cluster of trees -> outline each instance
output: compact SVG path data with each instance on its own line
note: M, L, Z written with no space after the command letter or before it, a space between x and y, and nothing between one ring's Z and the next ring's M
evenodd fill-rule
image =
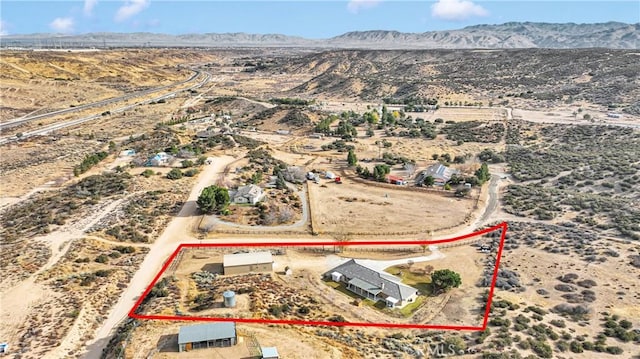
M332 133L330 128L331 124L337 120L338 120L338 116L334 115L331 115L321 120L315 127L315 132L328 134Z
M108 152L102 151L90 155L86 155L82 162L78 165L73 168L74 176L78 176L83 173L84 173L104 159L108 156Z
M383 99L383 103L388 104L393 104L414 105L426 105L435 106L438 102L438 98L431 98L415 97L412 96L404 98L396 98L388 97Z
M286 105L301 106L306 106L312 103L312 101L305 100L297 98L272 98L274 99L270 99L270 102L274 104Z
M220 214L225 212L230 202L230 197L227 189L223 187L213 185L203 189L196 202L197 206L203 213L208 214Z
M489 172L487 163L482 163L481 167L475 172L475 176L476 176L478 180L480 185L484 183L490 179L490 174Z
M376 164L372 173L367 167L363 167L359 165L356 166L356 173L361 177L367 179L373 177L376 181L381 182L386 182L386 177L390 172L390 166L383 164Z

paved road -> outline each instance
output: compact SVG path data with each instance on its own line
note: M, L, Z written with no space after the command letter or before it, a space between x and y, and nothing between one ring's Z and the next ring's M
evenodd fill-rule
M43 135L68 127L74 126L100 118L103 118L102 113L100 113L64 122L51 124L51 125L43 127L33 131L22 133L21 137L13 136L7 136L0 139L0 145L16 141L25 138L39 135ZM147 100L130 105L110 110L111 113L118 113L126 111L138 106L151 103L152 102L173 97L178 93L198 88L202 86L208 82L211 76L209 73L204 72L204 79L194 85L184 89L178 90ZM200 74L203 72L197 72Z
M28 115L10 120L0 124L0 130L2 130L20 125L28 122L65 114L81 111L86 109L108 105L117 102L128 100L136 97L140 97L144 96L167 89L171 87L176 86L190 82L194 80L199 76L201 72L197 70L191 70L195 73L190 78L168 85L153 88L118 97L103 100L78 106L37 115Z

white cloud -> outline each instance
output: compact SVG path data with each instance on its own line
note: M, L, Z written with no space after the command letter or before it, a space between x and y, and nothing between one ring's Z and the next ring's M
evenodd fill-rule
M97 5L98 1L99 0L84 0L84 6L83 11L86 16L91 16L92 14L93 8Z
M382 0L352 0L347 4L347 8L350 12L354 13L358 13L361 9L367 9L372 8L378 5L381 1Z
M69 17L60 17L55 19L49 24L50 28L59 33L68 33L73 32L74 21L73 18Z
M125 20L139 13L149 6L151 0L125 0L125 4L120 7L117 12L115 16L115 21L120 22Z
M481 6L476 4L469 0L438 0L431 8L432 12L431 13L433 17L451 21L460 21L465 20L471 17L480 16L486 16L490 13Z
M5 21L1 20L0 21L0 36L8 35L8 25Z

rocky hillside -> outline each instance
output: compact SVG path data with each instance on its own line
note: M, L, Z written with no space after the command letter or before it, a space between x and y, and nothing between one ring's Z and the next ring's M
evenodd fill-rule
M357 96L362 99L378 101L386 97L401 98L414 97L447 99L452 94L483 94L500 102L504 99L515 97L540 101L559 102L581 100L605 106L614 105L631 113L636 113L640 94L640 65L636 52L628 50L590 49L510 49L501 50L336 50L279 60L273 67L263 71L283 72L293 74L313 73L313 78L283 95L290 96L326 96L338 98Z
M175 35L144 33L93 33L67 36L50 34L12 35L0 37L1 46L58 47L148 46L155 47L287 47L395 49L436 48L456 49L467 48L582 48L599 47L621 49L638 49L640 42L640 23L632 24L614 22L591 24L580 24L568 23L560 24L520 22L512 22L498 25L478 25L456 30L407 33L380 30L351 32L330 39L315 40L277 34L215 33Z
M524 22L524 23L511 22L500 25L479 25L451 31L436 31L421 33L403 33L395 31L372 31L352 32L327 40L329 44L336 46L345 46L352 45L380 48L556 48L586 48L595 47L637 49L640 43L640 24L627 24L614 22L595 24L575 24L571 23L563 24L537 23Z

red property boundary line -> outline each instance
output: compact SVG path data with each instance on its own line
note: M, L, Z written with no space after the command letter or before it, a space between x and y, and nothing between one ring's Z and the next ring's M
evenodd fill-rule
M508 226L506 221L495 226L465 235L449 239L425 241L370 241L348 242L271 242L249 243L234 243L180 244L164 264L162 268L134 305L128 314L130 318L141 319L187 321L227 322L273 324L307 325L322 326L344 326L419 329L482 331L486 329L494 291L497 279L499 266ZM286 246L313 246L328 245L341 246L364 245L380 246L399 245L423 245L449 243L485 234L501 229L502 231L494 269L488 297L481 326L428 325L417 324L349 322L310 321L296 320L260 319L238 318L220 318L138 314L135 312L163 274L183 248L214 247L263 247Z

